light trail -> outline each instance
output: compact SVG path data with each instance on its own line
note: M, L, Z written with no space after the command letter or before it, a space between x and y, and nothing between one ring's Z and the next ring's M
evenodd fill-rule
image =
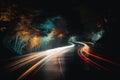
M23 66L25 66L34 62L36 63L32 64L32 66L30 67L17 78L17 80L22 80L33 71L34 71L31 77L31 78L34 77L37 72L46 64L50 62L50 60L54 60L51 64L54 64L54 62L58 62L56 63L59 65L59 71L64 79L63 69L62 68L61 56L62 56L66 53L71 52L74 48L74 46L79 44L80 45L84 45L78 49L78 54L80 57L81 58L87 63L91 65L95 66L104 70L111 72L109 69L100 64L95 61L95 59L97 59L101 61L102 61L115 65L120 66L120 64L119 64L115 62L102 57L96 55L91 52L90 48L91 47L86 44L90 44L93 45L93 43L89 42L72 42L71 45L67 46L61 47L56 48L44 51L32 53L18 57L13 58L15 59L19 58L20 59L10 64L8 67L11 68L11 72L12 71L16 70L22 67ZM58 70L58 68L53 67L55 68L54 69ZM54 59L56 58L57 59L56 61Z
M89 64L94 65L103 69L107 71L110 71L104 67L101 65L100 65L93 61L87 56L90 56L85 54L87 53L84 53L83 49L80 49L78 52L78 54L83 60Z
M29 55L25 55L22 57L20 57L20 59L10 64L8 67L11 68L12 71L17 69L21 67L31 63L35 61L36 60L38 61L28 69L21 75L19 76L17 80L22 80L23 79L29 74L33 71L36 70L37 67L39 67L35 73L44 65L47 64L48 61L54 57L59 57L57 56L61 57L59 56L69 52L73 50L74 44L72 45L66 46L57 48L44 51L40 52L32 53ZM60 59L58 58L59 59L58 62L60 65L60 69L61 71L60 71L62 75L62 70Z
M78 49L78 54L80 57L81 58L86 62L89 64L94 65L104 70L111 72L110 70L99 64L90 58L91 57L95 59L98 59L105 62L115 65L120 66L120 64L116 62L109 60L105 58L103 58L94 54L90 51L90 47L85 43L81 42L75 42L84 46L82 46L82 47ZM90 44L92 44L91 42Z
M62 60L60 56L58 56L58 62L60 66L60 71L63 78L64 78L63 67L62 69L62 64L61 60Z

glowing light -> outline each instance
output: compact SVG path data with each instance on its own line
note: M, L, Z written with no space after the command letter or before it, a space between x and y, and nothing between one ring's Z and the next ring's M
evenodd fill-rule
M82 42L78 42L78 43L83 45L83 47L81 48L79 48L78 53L79 56L86 62L92 65L94 65L98 67L107 71L112 72L110 70L101 65L97 63L93 60L90 58L90 57L101 60L102 61L115 65L120 66L120 64L113 61L109 60L105 58L103 58L94 54L90 52L90 47L86 44Z
M30 54L25 56L24 54L24 56L20 58L21 59L14 62L10 65L7 67L11 67L12 69L10 70L15 70L32 62L35 60L39 61L36 63L22 74L17 80L25 79L23 78L26 76L34 70L39 66L41 65L42 66L46 64L47 64L47 62L51 59L56 59L56 56L57 57L61 57L60 56L73 50L74 45L69 45L71 46L66 46L57 48L44 51L43 52L33 53ZM60 73L62 71L61 66L61 65L60 66ZM58 63L61 64L61 63L60 60L57 60L60 62ZM53 63L52 61L51 65ZM59 68L54 68L57 69ZM60 59L58 58L57 58L57 59Z
M94 42L98 40L103 36L104 32L104 30L99 30L101 31L94 33L96 32L92 32L90 35L91 40Z
M55 21L56 19L60 19L62 17L59 16L55 16L57 17L48 18L44 23L40 25L40 28L46 30L47 32L51 30L52 30L53 27L55 27Z
M19 35L21 39L22 38L25 36L29 36L30 34L30 32L26 31L21 31Z
M30 44L31 48L36 46L39 45L40 45L41 36L40 38L40 36L34 36L30 42Z
M64 21L63 18L59 16L47 17L44 22L40 23L33 22L33 25L31 24L33 19L34 15L31 14L25 15L26 14L14 15L16 13L11 13L15 11L13 11L10 9L9 8L10 12L6 10L5 12L1 13L2 15L0 16L0 20L2 21L7 18L11 19L15 18L16 20L16 16L17 16L18 21L14 24L16 24L14 29L11 29L12 34L9 36L5 36L5 40L6 40L4 45L12 51L18 53L16 54L20 54L20 55L32 52L36 52L48 49L55 47L54 43L58 41L58 44L56 45L61 46L59 45L63 46L59 43L61 43L61 38L63 38L65 33L65 30L67 29L63 28L61 30L61 27L65 27L66 21L65 23L65 19ZM6 29L0 27L0 31L4 31ZM12 14L13 16L10 15ZM7 15L6 13L7 11ZM4 27L3 25L2 27ZM62 21L64 22L61 22ZM54 44L51 44L52 43Z
M75 42L76 40L76 36L73 36L69 38L68 42Z
M63 38L64 36L62 33L58 35L59 38Z

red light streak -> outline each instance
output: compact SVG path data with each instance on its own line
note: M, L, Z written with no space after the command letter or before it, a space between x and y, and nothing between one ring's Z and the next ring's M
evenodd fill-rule
M101 65L97 63L93 60L90 58L90 57L101 60L102 61L115 65L120 66L120 64L115 62L102 57L98 56L94 54L90 51L90 47L86 44L82 42L76 42L82 45L84 46L78 49L78 54L80 57L81 58L86 62L89 64L94 65L104 70L111 72L110 70Z

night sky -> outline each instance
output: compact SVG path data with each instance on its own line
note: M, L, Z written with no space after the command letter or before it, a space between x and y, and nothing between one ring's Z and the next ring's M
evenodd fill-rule
M0 13L4 12L4 9L8 8L12 6L12 8L16 16L12 15L13 17L14 18L9 21L4 21L0 20L0 64L1 68L0 70L0 74L2 74L2 70L5 74L6 75L0 75L0 78L5 78L3 77L9 76L8 79L3 79L5 80L15 79L11 77L15 77L16 80L16 78L17 74L13 72L12 71L13 75L9 75L12 73L6 74L6 70L3 68L5 64L10 63L6 60L11 57L18 56L17 52L15 52L10 49L4 45L4 38L7 34L14 35L17 33L14 29L16 28L17 22L18 21L19 23L19 17L17 16L24 15L31 19L31 14L32 16L32 21L31 25L42 23L47 19L56 16L62 16L62 19L59 20L65 20L65 24L64 21L60 23L61 26L63 22L64 27L61 27L60 29L67 38L65 36L65 38L60 46L68 44L67 43L66 39L68 39L70 35L71 36L80 36L80 39L77 40L91 41L86 36L93 32L97 32L101 30L101 29L105 31L102 37L98 40L95 43L91 50L96 53L100 53L97 55L100 55L106 58L108 58L119 63L120 63L120 57L119 42L120 44L119 35L119 26L120 21L119 6L118 2L113 1L97 0L93 1L89 0L70 0L72 1L66 0L58 0L54 1L48 0L3 0L0 1ZM67 62L66 66L67 68L66 72L65 73L65 78L67 79L56 79L59 80L84 80L88 79L93 80L120 80L116 78L118 78L120 71L120 66L116 68L116 67L113 66L109 67L113 70L118 71L118 74L111 74L102 70L97 69L91 66L89 71L84 70L83 67L85 66L83 62L81 61L83 63L79 63L80 60L76 54L74 54L71 62ZM33 32L33 33L41 36L42 34L42 37L47 35L52 31L46 31L44 34L44 30L40 29L41 33L39 34ZM5 30L1 31L3 26L6 26ZM35 80L39 80L37 78L40 76L36 76ZM58 24L54 24L59 26L59 21ZM59 36L59 32L57 36ZM55 46L53 47L57 47L59 46ZM18 72L20 73L20 69ZM76 51L73 52L76 53ZM2 15L1 13L0 16ZM73 65L75 66L70 66ZM111 65L106 65L109 66ZM30 78L26 79L27 80ZM77 78L79 79L74 79Z

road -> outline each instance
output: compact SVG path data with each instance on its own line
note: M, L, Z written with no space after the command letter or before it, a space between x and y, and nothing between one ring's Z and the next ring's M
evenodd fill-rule
M70 45L56 48L47 50L45 51L38 52L34 52L29 54L24 55L15 57L7 60L10 62L7 65L8 74L7 71L2 79L9 80L35 80L39 79L46 80L73 80L76 78L85 80L88 79L95 79L93 80L104 79L109 80L110 76L115 77L114 78L113 80L117 79L117 77L113 76L112 72L111 68L110 70L108 65L107 67L106 64L110 65L111 66L117 66L119 69L120 65L120 64L111 60L107 59L97 55L97 53L95 53L91 52L91 46L88 45L93 45L93 43L89 42L75 42ZM88 76L92 76L90 77L84 77L85 75ZM95 74L97 78L94 77ZM109 73L111 74L108 75L108 72ZM105 63L105 66L104 64L101 63ZM92 65L92 69L91 67ZM106 74L107 73L107 76Z

